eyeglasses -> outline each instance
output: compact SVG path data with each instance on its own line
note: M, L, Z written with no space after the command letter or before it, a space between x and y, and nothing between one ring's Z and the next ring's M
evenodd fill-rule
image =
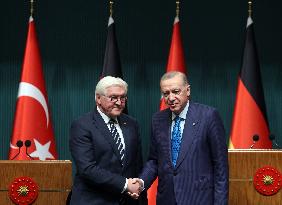
M125 103L127 100L127 96L110 96L102 95L105 97L109 99L110 99L111 102L115 103L119 100L123 103Z

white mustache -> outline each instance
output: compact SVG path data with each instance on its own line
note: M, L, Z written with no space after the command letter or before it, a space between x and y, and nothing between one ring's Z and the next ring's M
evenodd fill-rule
M175 100L170 100L172 101L167 101L167 104L170 105L171 105L175 104Z

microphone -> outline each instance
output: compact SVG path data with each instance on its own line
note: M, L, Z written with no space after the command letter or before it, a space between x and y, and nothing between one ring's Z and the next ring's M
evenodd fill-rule
M270 134L269 137L269 141L270 139L279 150L279 146L276 142L275 139L275 135L274 134Z
M19 149L18 148L18 153L10 160L14 160L20 153L20 150L23 145L23 141L19 140L18 140L16 144L16 145Z
M256 143L259 139L259 135L255 134L254 136L253 134L253 143L250 148L251 150L253 148Z
M30 140L26 140L24 144L25 144L26 150L26 154L30 159L34 160L34 158L29 155L27 151L29 149L27 148L31 146L31 141Z

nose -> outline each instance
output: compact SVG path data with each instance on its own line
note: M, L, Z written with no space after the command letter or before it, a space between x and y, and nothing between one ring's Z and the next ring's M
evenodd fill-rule
M121 105L122 103L120 98L119 97L115 103L116 104Z
M174 101L175 99L175 95L172 93L170 93L168 97L169 102L170 101Z

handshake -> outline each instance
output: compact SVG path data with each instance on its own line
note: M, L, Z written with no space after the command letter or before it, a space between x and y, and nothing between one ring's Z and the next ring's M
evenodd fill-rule
M142 180L138 178L129 178L128 181L127 189L126 190L128 195L132 197L134 199L138 199L140 194L144 189L144 184L143 180Z

